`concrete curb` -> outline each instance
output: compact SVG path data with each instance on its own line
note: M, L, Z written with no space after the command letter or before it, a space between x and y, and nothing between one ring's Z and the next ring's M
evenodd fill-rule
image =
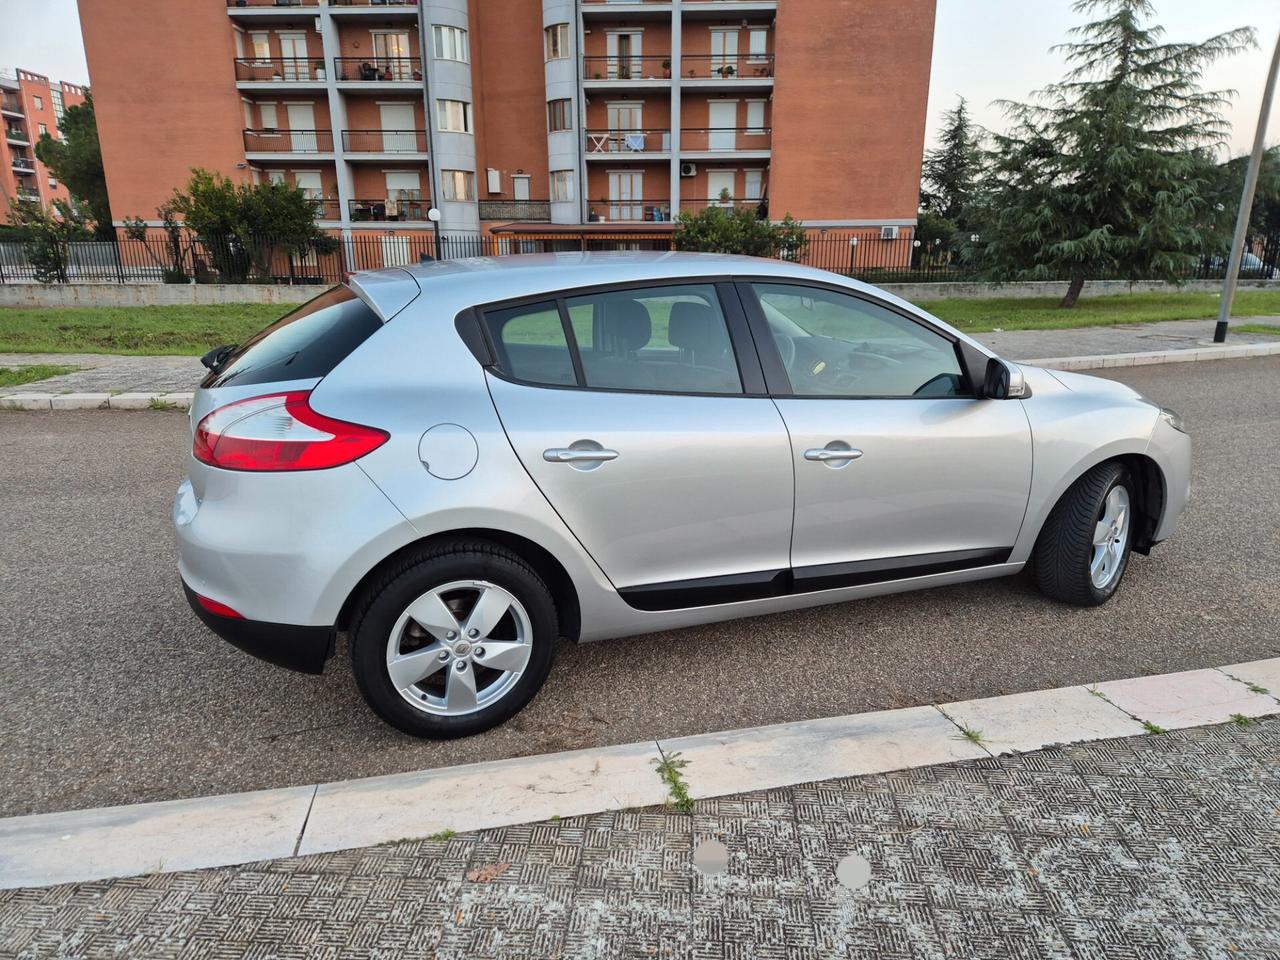
M1162 364L1168 363L1251 358L1280 354L1280 342L1275 343L1211 346L1163 351L1019 360L1014 362L1066 371Z
M206 868L360 847L450 831L459 832L664 803L669 794L654 765L677 754L688 763L681 773L694 800L744 792L1037 750L1052 745L1151 733L1280 713L1280 657L1249 663L937 705L916 707L347 781L209 797L0 819L0 888L44 886L150 873Z
M0 396L0 409L25 410L70 410L103 409L141 410L150 409L189 409L193 399L193 392L159 392L147 393L131 392L105 393L75 393L59 394L37 393L17 393Z

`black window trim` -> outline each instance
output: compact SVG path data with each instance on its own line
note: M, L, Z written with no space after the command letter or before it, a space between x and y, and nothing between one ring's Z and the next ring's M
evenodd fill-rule
M970 363L966 354L974 351L956 335L897 305L868 294L861 290L806 278L792 278L780 276L736 276L735 283L753 333L770 395L779 399L816 400L898 400L917 401L954 400L972 401L980 398L969 371ZM827 395L795 393L764 314L753 288L755 284L811 288L845 295L887 310L924 328L952 344L968 392L963 395L926 397L894 395Z
M480 304L462 311L454 321L460 335L487 372L504 381L535 388L640 395L728 398L770 398L755 338L735 284L736 276L718 275L667 277L579 286ZM579 349L568 312L567 300L596 294L674 286L685 287L698 285L714 287L730 339L742 389L733 393L604 387L587 385ZM574 384L549 384L517 378L502 368L503 353L493 337L487 319L491 313L544 303L557 305L578 383ZM483 342L484 355L475 341L477 331Z

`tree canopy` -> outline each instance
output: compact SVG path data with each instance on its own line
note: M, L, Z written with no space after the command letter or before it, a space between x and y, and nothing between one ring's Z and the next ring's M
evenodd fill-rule
M1063 306L1073 306L1086 277L1178 279L1183 269L1217 243L1213 208L1216 173L1211 149L1224 142L1229 129L1222 112L1233 91L1206 91L1200 84L1206 66L1253 45L1253 30L1241 27L1198 42L1167 42L1162 27L1145 22L1154 13L1150 0L1076 0L1074 11L1100 17L1071 30L1072 40L1062 46L1069 68L1065 79L1038 92L1030 103L1004 102L1012 127L1007 134L995 134L987 157L991 187L984 204L981 255L988 273L996 280L1072 278Z
M84 103L66 108L59 124L62 139L55 139L46 132L35 145L36 157L48 167L53 176L64 184L87 218L93 221L98 236L109 239L114 233L92 96L86 93Z
M728 253L753 256L795 259L807 245L808 239L803 225L787 214L782 221L775 223L759 215L755 209L712 204L698 212L682 211L679 215L673 241L676 250Z
M983 158L979 133L971 120L965 99L960 96L955 107L943 113L943 125L939 135L939 146L925 153L922 170L921 209L950 222L957 230L968 230L968 220L982 174Z

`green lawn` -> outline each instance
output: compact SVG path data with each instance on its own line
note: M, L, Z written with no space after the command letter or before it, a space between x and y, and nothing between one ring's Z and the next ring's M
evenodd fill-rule
M201 355L216 345L242 341L291 309L289 305L261 304L233 304L212 306L88 307L44 308L0 307L0 352L41 353L105 353L151 355Z
M290 310L287 305L234 304L213 306L145 307L0 308L0 353L7 352L200 355L218 344L240 342ZM926 300L919 305L966 332L1029 329L1050 329L1215 317L1218 297L1207 293L1157 293L1083 298L1071 311L1058 308L1056 299ZM1238 293L1233 312L1234 317L1280 316L1280 292L1248 290ZM655 302L655 339L664 333L666 302ZM572 320L580 337L589 336L589 324L575 313ZM531 329L527 334L536 343L541 338Z
M1231 329L1235 331L1244 333L1280 336L1280 325L1253 323L1231 323Z
M79 368L74 366L58 365L46 365L40 364L13 368L0 367L0 388L10 388L35 382L51 377L73 372Z
M1001 330L1053 329L1217 317L1219 298L1215 293L1145 293L1082 298L1073 309L1059 308L1057 298L919 301L920 306L967 333ZM1238 292L1233 304L1233 317L1264 316L1280 316L1280 291L1245 290Z

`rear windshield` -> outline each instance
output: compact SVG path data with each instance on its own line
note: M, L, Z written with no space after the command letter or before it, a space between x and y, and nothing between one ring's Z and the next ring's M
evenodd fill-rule
M204 388L258 384L268 382L320 378L326 375L382 325L377 315L346 286L338 286L299 307L237 347L219 371L211 372L202 384Z

